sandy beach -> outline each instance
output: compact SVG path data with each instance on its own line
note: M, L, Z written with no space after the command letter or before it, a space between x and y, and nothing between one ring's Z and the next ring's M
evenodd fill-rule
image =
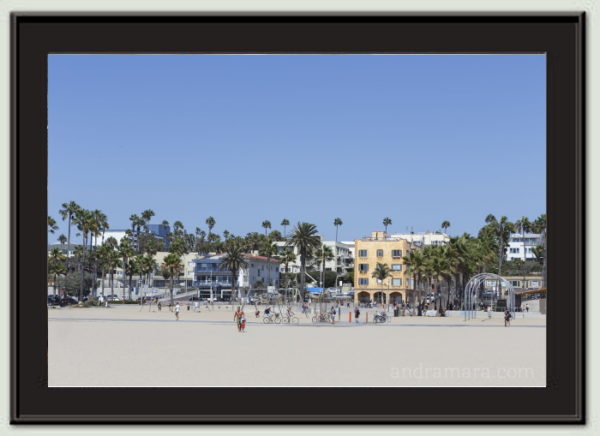
M361 323L348 322L348 313L343 311L337 324L316 324L300 313L298 325L265 325L261 318L254 318L254 307L246 307L247 324L246 333L238 333L233 320L232 306L194 311L182 304L179 322L166 306L159 312L155 306L115 305L108 308L48 308L48 381L50 387L100 386L109 387L155 386L159 387L238 386L545 386L546 338L545 317L535 314L518 314L511 327L505 328L501 313L495 313L491 320L479 313L478 318L465 322L464 317L398 317L385 324L364 324L367 311L372 322L374 310L361 309Z

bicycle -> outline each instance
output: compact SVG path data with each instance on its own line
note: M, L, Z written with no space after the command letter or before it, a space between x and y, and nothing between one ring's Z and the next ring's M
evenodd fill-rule
M286 324L291 324L295 325L299 324L299 318L295 316L291 315L287 315L282 317L282 323Z
M263 323L266 324L273 324L271 323L280 324L282 321L280 315L276 313L276 314L265 315L265 316L263 319Z
M330 313L319 313L319 314L312 317L312 321L313 323L324 322L329 323L331 322L331 318L329 314Z

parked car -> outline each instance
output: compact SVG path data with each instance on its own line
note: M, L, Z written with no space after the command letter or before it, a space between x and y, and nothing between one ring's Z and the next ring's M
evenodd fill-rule
M60 299L59 304L62 307L69 305L71 305L78 304L78 300L76 298L69 296L67 296Z
M115 295L110 295L106 297L107 301L120 301L120 299Z
M47 300L47 304L50 305L59 305L61 297L57 295L48 295Z

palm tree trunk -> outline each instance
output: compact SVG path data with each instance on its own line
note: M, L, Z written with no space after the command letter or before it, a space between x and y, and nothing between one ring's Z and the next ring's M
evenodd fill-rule
M305 274L306 261L304 253L301 253L301 274L300 281L301 289L301 293L303 300L306 298Z
M172 271L171 274L170 283L171 281L170 292L170 302L172 306L174 303L173 289L174 287L173 279L174 271Z

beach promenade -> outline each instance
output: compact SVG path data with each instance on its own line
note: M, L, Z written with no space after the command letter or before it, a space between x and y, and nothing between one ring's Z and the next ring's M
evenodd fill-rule
M255 318L253 306L246 306L247 327L245 333L237 333L231 306L196 312L182 305L180 320L165 306L160 313L155 306L115 305L109 308L52 308L48 310L48 382L50 387L95 386L112 387L154 386L163 387L231 386L545 386L546 342L545 317L534 314L518 314L511 327L505 328L501 313L495 313L491 320L479 313L478 318L465 322L463 317L398 317L385 324L364 324L366 312L370 312L370 321L375 310L361 309L361 323L348 322L347 312L343 312L339 323L315 325L297 310L299 325L263 324L262 305L260 318Z

